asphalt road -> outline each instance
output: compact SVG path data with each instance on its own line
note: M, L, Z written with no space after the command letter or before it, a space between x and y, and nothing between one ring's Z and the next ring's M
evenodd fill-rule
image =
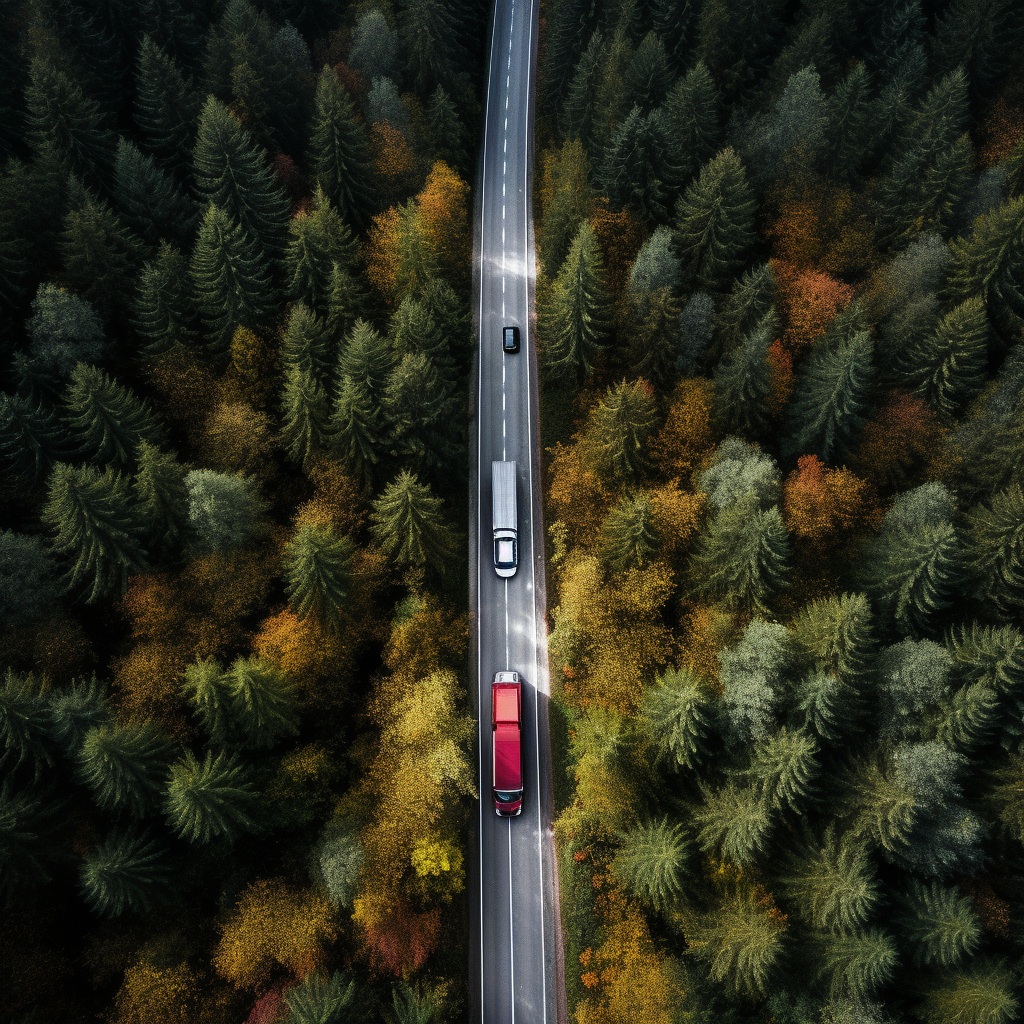
M546 633L544 623L544 577L537 420L537 370L531 321L534 269L531 202L533 86L537 39L537 0L496 0L492 33L477 230L479 353L479 390L476 403L477 448L474 550L470 561L476 600L475 631L480 728L478 841L479 863L472 883L475 967L470 988L483 1024L557 1022L565 999L559 996L556 880L551 832L550 754L548 736ZM498 819L491 800L490 725L492 673L505 668L519 671L523 683L524 803L520 817ZM513 578L501 581L493 570L491 534L491 460L516 460L519 528L519 569ZM506 355L501 348L501 328L509 323L520 327L521 351Z

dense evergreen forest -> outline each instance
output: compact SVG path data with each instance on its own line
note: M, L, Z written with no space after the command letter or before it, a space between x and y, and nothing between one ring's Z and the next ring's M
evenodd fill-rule
M1024 396L1024 7L1010 0L547 0L542 9L538 122L538 322L545 440L552 682L566 773L555 778L569 1008L578 1024L759 1021L765 1024L1008 1024L1021 1018L1024 971Z
M469 184L475 164L487 27L478 5L450 0L213 0L11 0L2 12L0 235L0 674L0 1016L6 1021L208 1024L384 1020L422 1024L461 1019L466 1011L465 835L476 792L466 674L467 379L471 361Z

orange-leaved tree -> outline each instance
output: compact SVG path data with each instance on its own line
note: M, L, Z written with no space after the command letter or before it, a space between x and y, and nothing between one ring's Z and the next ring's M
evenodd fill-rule
M781 260L771 260L771 266L777 284L779 301L786 325L783 340L787 347L795 351L812 345L823 336L827 327L837 313L848 306L853 297L854 289L831 275L819 271L804 269Z

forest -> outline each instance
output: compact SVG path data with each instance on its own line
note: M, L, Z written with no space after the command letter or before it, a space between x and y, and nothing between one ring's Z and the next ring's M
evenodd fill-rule
M343 1020L421 1024L466 1017L466 826L475 805L474 726L466 685L471 222L488 20L460 0L14 0L4 5L0 35L0 638L0 1018L21 1024L104 1020L116 1024L326 1024Z
M537 339L541 370L556 807L568 1009L575 1024L896 1024L1008 1024L1021 1018L1024 974L1024 343L1024 7L1008 0L550 0L542 5L534 191L538 254Z

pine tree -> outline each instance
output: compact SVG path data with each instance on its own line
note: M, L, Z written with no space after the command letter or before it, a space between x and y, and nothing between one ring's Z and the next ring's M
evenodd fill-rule
M73 372L67 392L67 423L75 438L79 453L92 461L122 470L137 462L139 445L146 442L156 447L162 440L162 430L149 403L139 399L129 390L115 381L99 368L80 363Z
M892 937L875 927L858 934L829 936L823 943L823 956L819 976L828 979L831 998L847 996L859 1001L867 1000L879 989L893 981L899 960L898 950Z
M1011 698L1024 692L1024 635L1014 626L992 627L973 623L969 628L965 626L951 632L947 646L967 679L993 688L1005 698Z
M282 337L281 360L286 371L301 371L309 374L312 380L324 388L329 384L333 368L335 344L327 323L321 319L303 302L298 302L291 307Z
M649 496L643 492L624 495L608 514L602 526L602 545L605 560L614 571L625 571L631 568L642 568L656 556L661 546L661 535L654 521L652 505Z
M673 81L673 75L669 68L664 45L656 32L652 31L647 33L637 49L625 76L624 85L629 101L639 107L642 115L646 115L662 103Z
M191 751L186 750L181 758L171 766L164 805L164 810L169 826L177 836L194 844L204 845L216 840L234 841L244 832L255 830L253 816L259 795L236 756L221 751L216 756L208 749L201 764Z
M374 208L374 179L369 147L351 100L332 69L325 66L318 79L314 114L310 132L310 168L317 183L344 221L361 228L366 225Z
M1024 759L1011 753L1006 763L992 773L991 777L994 784L990 790L989 807L997 813L1000 830L1016 842L1024 842Z
M604 54L603 37L600 31L595 29L572 75L565 103L561 108L560 127L567 146L574 142L582 146L584 153L596 150L596 126L603 113L598 110L597 90ZM556 191L553 201L558 200Z
M821 166L827 175L840 180L854 180L876 146L872 138L874 126L874 108L868 71L863 63L858 63L836 87L826 106L826 119L820 153Z
M110 718L105 688L93 675L88 680L82 679L76 680L66 689L51 688L47 693L50 733L66 754L72 757L76 756L86 735L92 729L102 725Z
M53 764L49 741L49 720L46 696L42 687L31 676L18 675L8 668L3 685L0 689L0 765L8 778L23 764L31 765L36 781L44 768Z
M720 116L721 94L703 62L697 62L672 88L660 109L660 120L665 149L662 175L669 193L680 192L713 156L721 136Z
M453 383L442 374L424 352L405 355L389 375L384 396L384 416L390 428L391 450L405 460L427 467L441 468L458 455L454 432L458 403Z
M592 371L595 357L604 346L609 327L608 298L603 286L601 254L595 233L589 223L584 221L577 232L554 282L541 330L544 341L544 366L553 379L573 382L580 387Z
M640 719L646 733L653 742L658 760L666 760L676 768L697 769L708 755L714 728L714 707L707 686L690 670L684 666L677 669L668 669L657 681L656 685L645 691Z
M455 550L455 539L443 517L443 501L433 496L429 485L419 483L418 478L407 471L402 471L374 502L371 517L371 532L386 554L400 564L423 565L429 563L442 570Z
M283 249L290 212L287 199L275 180L265 153L257 147L246 130L224 105L211 96L207 98L200 117L193 159L193 176L196 190L202 201L217 207L232 221L238 224L246 241L256 245L263 257L276 255Z
M969 899L961 895L956 888L943 886L934 882L924 883L913 878L901 900L897 921L902 935L911 945L916 965L948 970L974 954L981 940L981 925Z
M652 468L653 462L648 446L660 422L652 388L645 380L631 382L626 382L610 387L592 414L584 439L585 448L599 474L607 480L618 483L635 483Z
M752 763L747 774L754 789L769 808L776 810L791 810L799 813L813 795L819 767L817 763L818 744L810 733L802 729L789 730L784 728L754 749Z
M166 351L178 342L188 343L195 334L195 308L192 302L187 262L181 252L168 243L162 243L156 257L145 264L139 276L133 311L133 327L147 341L142 353L148 356L154 356Z
M450 349L450 343L443 324L439 323L426 302L418 299L411 294L403 297L390 319L389 332L392 349L400 357L423 354L446 378L454 378L456 371L456 360Z
M673 74L681 75L688 64L688 56L693 40L693 21L698 5L691 0L652 0L650 6L653 27L664 45L669 68Z
M219 664L212 659L206 658L194 662L185 669L181 690L193 712L200 721L207 736L212 743L223 745L229 741L231 722L231 695L225 673Z
M300 621L312 615L319 624L328 629L337 628L348 595L350 562L355 549L354 543L347 537L336 537L329 528L302 527L285 547L283 569L290 606Z
M956 690L948 701L944 702L940 710L943 716L937 731L938 738L955 749L967 752L986 744L996 730L1001 717L1000 698L996 691L983 683L974 683Z
M329 310L332 275L335 266L351 271L357 257L358 242L318 185L315 191L310 210L291 219L289 226L289 240L285 263L288 280L287 297L305 303L321 317Z
M754 866L767 851L771 832L772 819L768 807L753 788L739 786L732 781L716 792L705 791L705 803L696 816L696 823L699 827L698 842L704 852L715 857L727 858L741 868Z
M671 823L667 817L660 820L638 825L620 836L620 845L612 865L612 872L619 883L634 897L657 910L666 910L682 892L683 871L689 854L687 838L681 825Z
M715 374L715 413L726 431L743 433L755 437L766 434L774 419L772 397L774 382L773 371L768 360L769 350L779 334L779 322L773 308L769 310L757 324L719 364Z
M1024 287L1021 283L1021 276L1024 271L1024 194L1008 201L976 219L971 237L954 240L951 245L953 257L946 284L946 296L949 302L958 304L978 295L983 299L991 324L1004 344L1008 344L1024 325Z
M136 80L135 120L139 127L144 145L164 166L181 177L187 169L187 157L194 145L196 125L201 106L200 98L189 79L180 69L174 59L151 38L145 35L141 42Z
M143 725L101 725L88 730L78 753L78 775L90 789L98 806L103 810L126 813L137 818L144 816L153 808L162 793L167 765L168 744L151 723Z
M771 59L776 54L782 29L781 17L784 7L780 0L761 2L754 0L714 0L701 6L697 27L697 58L703 61L729 97L737 94L766 70Z
M600 177L605 193L615 208L626 207L635 210L644 221L656 223L664 218L664 189L661 177L664 160L662 131L659 114L655 111L645 117L638 106L634 106L623 122L613 128L609 142L605 148Z
M367 293L361 282L361 278L337 263L333 263L331 270L330 281L327 297L326 317L333 330L339 335L345 334L351 330L367 307L368 301Z
M671 233L666 226L662 225L656 228L638 252L630 270L628 287L631 294L638 299L645 299L648 294L665 289L673 292L679 284L680 262L671 251Z
M864 594L854 593L827 597L810 602L801 609L793 624L795 642L809 664L819 665L846 681L853 682L865 676L874 651L875 641L872 629L872 611Z
M139 519L145 523L151 549L173 550L183 539L187 530L188 508L188 493L185 484L185 469L171 452L164 452L148 441L142 440L137 451L138 467L133 483Z
M939 976L943 979L927 992L922 1005L923 1014L936 1024L1008 1024L1018 1018L1019 1001L1014 992L1017 986L1016 975L1008 969L1003 961L979 957L971 964L970 969Z
M728 295L723 298L716 320L716 327L722 336L727 348L737 344L760 324L765 316L774 308L776 296L776 283L770 262L764 263L746 272L735 281Z
M257 749L270 748L281 739L298 733L298 714L293 686L279 669L271 663L257 657L237 658L227 673L227 686L234 726L244 746Z
M116 918L128 913L144 914L150 912L157 897L163 894L169 882L169 866L166 862L165 853L156 841L143 834L132 831L114 831L95 845L86 855L81 867L81 890L86 903L94 912L107 917Z
M17 626L42 619L53 614L60 595L55 563L40 537L25 535L3 529L0 533L0 620L10 626Z
M326 448L328 439L329 402L326 391L317 381L312 371L293 367L286 371L282 402L283 421L281 439L289 458L302 466L305 471L319 458Z
M189 266L197 306L206 329L209 349L214 356L223 357L227 351L236 326L249 326L271 312L275 304L275 294L263 257L258 247L224 211L211 204L203 220Z
M31 67L31 80L25 94L27 128L26 140L38 159L54 161L62 178L73 174L97 188L108 182L113 161L114 136L96 100L86 95L73 77L66 74L46 58L33 60Z
M976 506L969 515L969 570L975 581L975 594L996 617L1006 622L1018 621L1024 606L1024 492L1020 485L1015 485L996 494L987 502Z
M381 420L379 407L374 402L366 384L346 375L340 385L329 425L329 434L332 453L347 473L366 484L372 482L376 466L382 458L385 445L385 431Z
M787 584L790 545L787 531L777 506L765 511L758 509L747 501L739 501L718 513L700 539L691 561L691 574L697 590L711 599L722 601L728 608L769 613L769 603Z
M0 462L9 478L27 487L33 487L47 475L54 461L64 454L65 434L52 413L41 404L36 404L20 395L0 395Z
M784 877L783 886L786 895L794 902L802 918L815 928L837 933L849 933L861 930L879 906L881 895L880 887L866 847L863 843L845 837L837 838L834 825L829 825L820 847L804 854Z
M171 176L156 166L152 157L141 153L135 145L122 137L118 144L115 165L113 193L116 205L127 226L151 247L155 247L166 239L186 245L191 239L197 219L197 211L194 203L183 194Z
M355 981L336 971L327 977L315 972L307 974L298 984L289 987L284 997L289 1013L289 1019L298 1024L328 1024L342 1021L356 1003L356 992Z
M387 381L394 364L394 357L389 340L381 335L371 324L364 320L357 320L350 333L339 358L337 378L341 382L348 378L364 387L375 405L381 405Z
M54 468L49 481L48 501L43 511L43 522L54 532L53 549L56 554L69 557L72 561L68 576L68 588L87 587L86 603L94 603L110 593L123 591L129 573L141 571L145 564L138 511L133 504L129 480L109 468L102 472L90 466L74 467L59 462Z

